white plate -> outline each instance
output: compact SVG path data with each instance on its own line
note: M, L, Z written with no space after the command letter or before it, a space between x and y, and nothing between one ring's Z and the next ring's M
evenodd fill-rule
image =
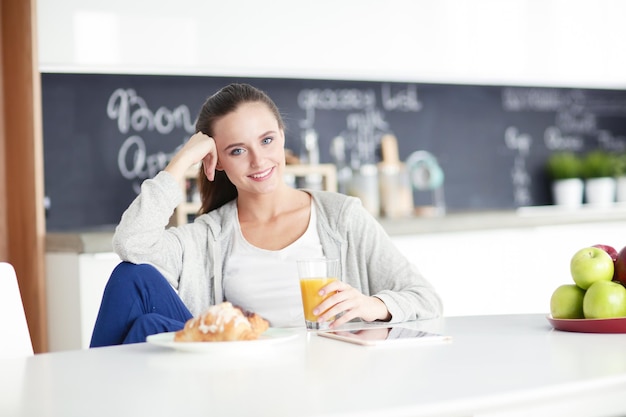
M193 352L208 352L238 349L254 350L261 347L291 340L297 337L298 333L292 329L270 328L261 335L258 340L244 341L201 342L174 342L174 336L175 332L170 332L153 335L147 337L147 342L158 346L166 347L182 351Z

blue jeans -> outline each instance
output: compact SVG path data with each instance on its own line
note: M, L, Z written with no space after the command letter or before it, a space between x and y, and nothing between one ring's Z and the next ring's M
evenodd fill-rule
M94 347L132 343L145 342L148 335L179 330L183 328L186 321L193 316L166 279L152 265L142 264L138 265L127 262L121 262L113 271L105 288L100 308L93 331L90 347Z

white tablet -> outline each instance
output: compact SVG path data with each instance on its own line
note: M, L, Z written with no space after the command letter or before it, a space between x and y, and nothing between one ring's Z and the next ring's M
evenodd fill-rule
M317 335L347 342L368 346L411 344L417 345L422 344L439 343L452 341L450 336L399 326L387 326L385 327L372 327L355 329L333 330L317 332Z

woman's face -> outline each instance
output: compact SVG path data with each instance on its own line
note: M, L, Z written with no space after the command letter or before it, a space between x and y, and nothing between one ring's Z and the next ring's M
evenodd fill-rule
M284 132L279 126L277 119L265 104L258 102L242 103L236 110L215 121L213 128L213 137L216 143L218 155L217 169L224 171L230 180L236 187L239 193L267 193L275 190L283 181L282 175L285 163L284 142Z

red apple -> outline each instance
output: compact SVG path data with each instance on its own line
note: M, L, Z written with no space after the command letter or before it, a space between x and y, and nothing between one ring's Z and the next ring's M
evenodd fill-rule
M618 281L625 285L626 285L626 246L619 251L617 259L615 263L615 276L614 280Z
M617 280L617 267L616 263L618 258L618 251L613 247L609 245L601 244L597 244L592 247L596 247L601 249L608 253L611 257L614 263L614 271L613 280Z
M595 247L602 249L610 255L614 262L616 261L618 257L618 253L616 249L613 247L609 245L601 244L597 244L592 246Z

